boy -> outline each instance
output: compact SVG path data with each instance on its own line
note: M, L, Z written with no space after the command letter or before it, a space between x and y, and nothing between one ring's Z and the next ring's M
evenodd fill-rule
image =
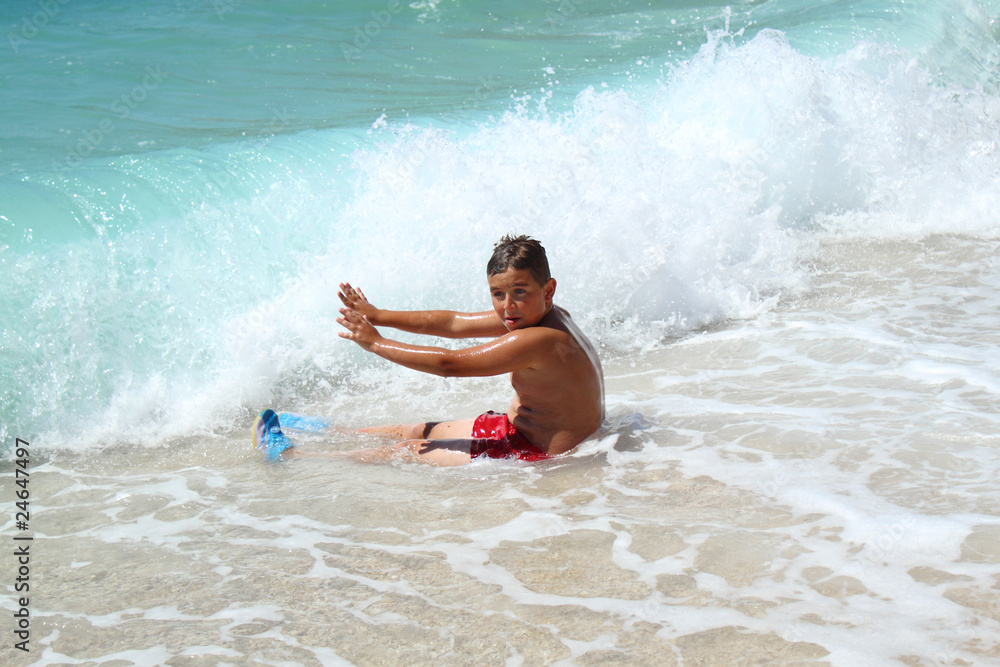
M441 465L461 465L479 456L540 460L572 450L600 427L604 416L603 373L595 350L565 311L552 303L557 282L550 275L545 251L539 242L524 236L505 237L497 244L486 269L494 310L476 313L461 313L450 311L387 311L371 305L361 291L345 283L338 294L344 305L337 321L348 330L339 335L386 359L415 370L451 377L490 376L509 372L515 396L505 415L488 412L475 419L368 428L359 431L400 439L397 444L381 448L324 454L367 461L404 457ZM254 427L254 445L272 459L307 455L295 449L281 433L277 416L270 410L263 412ZM489 343L459 350L411 345L387 339L376 330L375 325L416 333L453 338L494 338Z

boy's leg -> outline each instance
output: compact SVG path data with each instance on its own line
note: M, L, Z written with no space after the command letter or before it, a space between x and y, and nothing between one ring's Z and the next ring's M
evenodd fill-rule
M471 460L471 438L455 438L451 439L408 440L393 445L372 450L360 450L346 453L356 460L364 462L377 462L391 460L407 460L435 465L444 467L468 464Z
M408 440L387 446L347 451L323 452L307 452L292 447L281 452L281 459L302 458L348 459L365 463L379 463L397 460L407 460L431 464L444 467L463 465L471 462L471 439L439 439L435 440Z
M372 427L357 429L357 432L394 438L400 440L470 438L475 419L419 423L415 424Z
M384 462L394 460L413 460L441 466L453 466L466 464L471 461L472 427L475 419L379 427L358 430L366 433L406 439L393 445L374 448L335 452L304 452L295 448L285 450L282 454L283 459L294 457L350 459L361 462Z
M433 422L412 424L391 425L350 429L354 434L361 433L399 440L426 438L432 427L436 424Z

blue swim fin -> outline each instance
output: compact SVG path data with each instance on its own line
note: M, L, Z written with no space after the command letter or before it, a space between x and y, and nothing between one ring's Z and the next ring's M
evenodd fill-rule
M283 427L302 431L313 432L322 432L328 429L332 425L332 421L323 417L311 416L287 412L280 414L280 422Z
M277 461L281 459L281 453L287 449L294 447L293 443L283 434L278 416L271 408L262 412L255 422L252 432L252 437L254 448L263 454L266 461Z

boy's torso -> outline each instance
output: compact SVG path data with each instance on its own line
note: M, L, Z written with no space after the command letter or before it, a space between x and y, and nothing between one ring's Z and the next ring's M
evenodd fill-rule
M516 371L511 374L511 384L516 392L508 412L509 421L533 444L551 455L559 454L570 450L599 428L603 419L604 402L602 373L596 350L570 319L567 312L555 306L536 327L543 327L552 330L552 353L545 364L533 368Z

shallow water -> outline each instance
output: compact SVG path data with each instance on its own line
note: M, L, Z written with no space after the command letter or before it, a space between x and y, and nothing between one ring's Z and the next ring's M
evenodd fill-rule
M1000 461L995 350L1000 271L996 243L943 235L917 243L838 242L822 246L811 288L798 299L752 322L716 328L635 357L606 363L611 428L569 456L540 464L485 462L446 471L415 464L379 466L303 459L267 466L251 453L244 432L210 435L160 448L121 446L92 455L60 451L33 470L38 593L34 600L35 665L120 659L135 664L297 663L302 664L469 664L590 664L620 659L632 664L775 664L989 664L1000 657L1000 507L997 483ZM308 437L300 446L333 450L371 443Z

